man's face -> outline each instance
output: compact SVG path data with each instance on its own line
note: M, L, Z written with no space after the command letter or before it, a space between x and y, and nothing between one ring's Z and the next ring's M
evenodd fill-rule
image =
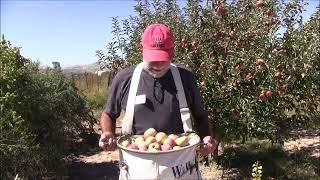
M159 61L149 62L145 61L144 64L144 68L148 73L154 77L160 77L162 76L169 70L171 61Z

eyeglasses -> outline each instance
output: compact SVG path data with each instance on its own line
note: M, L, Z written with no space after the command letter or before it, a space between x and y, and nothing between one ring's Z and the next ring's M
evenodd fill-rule
M159 103L163 103L164 99L164 89L162 85L161 84L158 79L155 79L154 83L153 92L154 97Z

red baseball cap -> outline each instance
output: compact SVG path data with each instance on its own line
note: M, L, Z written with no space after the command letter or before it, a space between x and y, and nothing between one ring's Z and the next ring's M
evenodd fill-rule
M156 23L148 26L145 30L142 36L141 45L142 43L143 56L143 60L146 61L171 61L173 57L174 49L174 39L172 31L165 25L163 24Z

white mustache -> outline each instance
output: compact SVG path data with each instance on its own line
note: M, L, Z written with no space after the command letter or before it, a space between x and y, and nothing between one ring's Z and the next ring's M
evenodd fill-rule
M166 73L170 68L170 66L166 67L162 69L156 69L151 67L146 64L145 64L144 68L149 74L155 78L157 78L162 77L165 73L166 75Z

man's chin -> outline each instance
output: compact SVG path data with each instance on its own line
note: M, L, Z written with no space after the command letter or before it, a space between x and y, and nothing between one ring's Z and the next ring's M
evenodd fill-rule
M151 76L155 78L159 78L165 75L168 71L168 68L167 70L161 71L151 71L147 70L147 71Z

